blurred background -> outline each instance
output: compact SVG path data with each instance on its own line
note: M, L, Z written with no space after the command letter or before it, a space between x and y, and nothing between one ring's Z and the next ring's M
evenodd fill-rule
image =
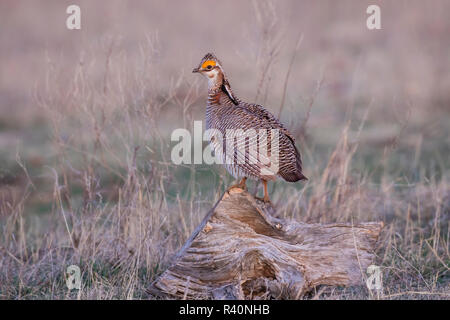
M70 262L89 265L87 288L79 294L85 298L148 298L143 288L168 265L171 256L189 235L212 204L233 181L221 166L193 165L176 166L170 162L171 132L178 128L192 129L193 120L204 120L207 89L206 80L190 72L207 52L214 52L221 61L235 93L241 100L260 103L275 115L294 133L303 157L305 175L311 179L306 183L291 184L280 181L269 186L280 216L313 222L382 220L390 224L378 253L389 283L387 295L416 289L443 296L450 291L448 269L450 134L450 1L419 1L159 1L1 1L0 6L0 218L0 268L6 272L0 278L0 298L68 298L63 283L63 267ZM73 3L81 7L81 30L66 29L67 7ZM366 8L372 3L381 7L381 30L368 30ZM369 297L368 291L329 293L330 298ZM251 184L251 192L256 192L259 185Z

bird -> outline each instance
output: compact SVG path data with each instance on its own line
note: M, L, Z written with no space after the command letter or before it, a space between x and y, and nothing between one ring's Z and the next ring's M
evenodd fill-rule
M246 190L246 182L248 178L252 180L261 180L264 187L264 197L259 199L266 203L270 203L267 185L268 181L273 181L280 177L289 182L295 182L308 179L302 172L302 161L300 153L296 147L294 137L276 117L262 106L257 104L244 102L234 94L221 62L213 53L207 53L201 60L199 65L191 72L199 73L208 79L208 92L205 123L211 148L230 174L241 182L231 187L239 187Z

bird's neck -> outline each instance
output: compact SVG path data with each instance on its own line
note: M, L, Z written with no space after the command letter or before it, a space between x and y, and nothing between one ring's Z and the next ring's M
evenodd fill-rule
M208 92L215 91L221 88L222 85L224 80L224 76L222 72L218 69L216 69L207 76L208 78Z
M221 70L216 70L218 71L208 76L208 104L220 104L221 98L222 96L229 100L232 104L239 104L236 98L232 92L228 81Z
M220 104L220 100L221 96L223 93L220 86L219 87L215 87L211 88L208 89L208 105L215 105Z
M220 100L222 93L223 93L221 87L222 89L223 79L224 81L223 73L218 70L215 71L217 72L215 72L210 75L208 75L208 104L211 105L215 105L220 104Z

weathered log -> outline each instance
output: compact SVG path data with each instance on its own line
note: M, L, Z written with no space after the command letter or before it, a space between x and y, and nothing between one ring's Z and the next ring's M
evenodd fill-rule
M318 285L351 285L362 284L366 269L374 258L373 250L383 226L383 222L371 222L352 225L343 223L327 224L309 224L278 219L272 216L273 208L254 198L247 192L239 188L232 188L226 192L206 216L175 257L174 262L150 287L149 291L155 294L176 298L199 299L259 299L264 298L287 299L297 299Z

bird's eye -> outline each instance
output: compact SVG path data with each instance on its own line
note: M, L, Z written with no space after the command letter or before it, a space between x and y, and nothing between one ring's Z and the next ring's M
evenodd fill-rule
M215 65L216 67L216 62L212 60L207 60L202 63L201 68L204 69L211 70Z

